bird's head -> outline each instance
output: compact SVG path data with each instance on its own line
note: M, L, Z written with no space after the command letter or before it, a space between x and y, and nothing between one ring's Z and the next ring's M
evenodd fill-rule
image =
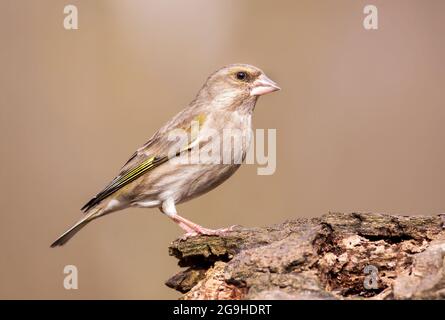
M232 64L219 69L208 78L200 93L222 104L231 104L234 102L241 102L248 100L255 100L259 96L276 91L280 89L275 82L268 78L263 71L256 67L246 64Z

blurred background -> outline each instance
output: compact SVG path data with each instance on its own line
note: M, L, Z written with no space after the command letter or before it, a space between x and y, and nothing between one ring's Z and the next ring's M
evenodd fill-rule
M259 66L282 87L281 91L260 99L255 110L254 127L277 129L277 170L273 176L258 176L256 165L246 165L219 188L178 208L182 215L205 226L215 228L238 224L246 226L263 226L298 217L317 217L330 211L369 211L411 215L429 215L445 211L444 85L445 81L444 0L378 0L232 1L54 0L31 1L0 0L0 142L1 146L0 227L0 298L123 299L159 299L176 298L180 295L164 285L164 281L179 270L175 259L168 256L167 247L182 231L156 209L130 209L93 222L63 248L49 249L50 243L81 216L79 208L107 184L137 147L141 145L166 121L188 104L211 72L226 64L241 62ZM379 11L379 30L367 31L363 28L363 7L368 4L376 5ZM79 273L79 289L67 291L63 286L63 267L69 264L77 265ZM63 29L63 7L68 4L75 4L79 11L79 30Z

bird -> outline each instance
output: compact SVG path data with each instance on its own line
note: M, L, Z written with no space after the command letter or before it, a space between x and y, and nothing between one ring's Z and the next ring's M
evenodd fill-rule
M257 101L260 96L279 90L279 86L260 69L248 64L232 64L220 68L209 76L192 102L158 130L152 137L135 152L123 166L116 177L100 192L85 204L81 209L85 213L82 218L52 243L51 247L62 246L91 221L117 211L132 207L145 208L157 208L185 231L184 237L200 235L220 235L230 231L230 227L213 230L201 226L179 215L175 206L179 204L197 197L217 187L235 173L245 158L251 142L252 134L252 115ZM241 143L231 143L221 147L221 139L215 139L231 131L235 132L234 139L240 138ZM211 155L207 161L200 161L204 154ZM218 147L225 150L217 153Z

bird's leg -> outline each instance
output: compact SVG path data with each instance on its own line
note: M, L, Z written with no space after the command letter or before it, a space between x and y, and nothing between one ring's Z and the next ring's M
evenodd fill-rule
M192 236L196 236L197 232L186 223L179 218L182 218L177 213L174 201L174 200L170 198L163 202L161 208L160 206L160 210L170 218L176 223L177 223L179 227L185 231L184 238L185 239Z
M178 224L178 226L186 232L186 234L194 234L195 232L194 230L182 222L175 218L175 216L171 217L171 218L174 222Z
M184 240L185 240L190 237L196 236L199 234L191 228L188 225L181 221L180 216L176 214L176 215L170 217L174 222L178 224L179 227L185 231L185 234L180 238Z
M223 235L229 231L233 230L233 226L229 228L219 229L214 230L212 229L205 228L177 214L174 202L169 199L162 204L161 211L166 214L186 232L184 236L186 240L186 238L200 234L207 235Z
M228 228L214 229L209 229L201 226L177 214L171 217L176 223L178 223L181 227L181 223L182 224L193 230L192 234L187 233L185 236L187 237L199 234L206 235L223 235L228 232L233 230L234 226Z

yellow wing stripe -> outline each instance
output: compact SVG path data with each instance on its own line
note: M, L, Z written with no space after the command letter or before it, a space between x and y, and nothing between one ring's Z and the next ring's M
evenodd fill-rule
M101 192L92 199L86 204L82 208L82 210L87 211L118 190L127 184L135 180L151 169L167 161L169 159L166 157L158 158L153 156L143 162L123 175L117 177Z
M88 211L109 196L124 186L130 183L138 178L144 174L148 171L156 167L169 160L167 156L158 157L152 156L128 171L123 173L115 178L104 190L99 193L87 203L83 206L81 210ZM198 114L194 119L194 121L197 121L200 127L203 125L206 119L206 114ZM176 154L177 157L183 152L190 150L192 143L199 137L191 137L191 142ZM127 163L134 159L137 154L136 152L130 159ZM188 129L191 130L191 127Z

